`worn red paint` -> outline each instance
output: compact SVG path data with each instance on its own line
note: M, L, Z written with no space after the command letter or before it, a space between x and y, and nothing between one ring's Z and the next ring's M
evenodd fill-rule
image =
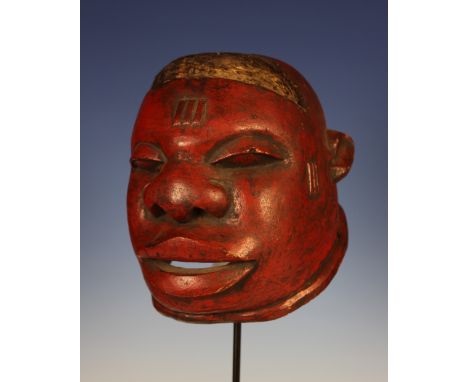
M239 322L271 320L287 314L312 299L326 287L338 269L347 245L347 228L344 213L337 201L336 181L348 173L353 157L353 143L347 135L326 129L319 101L307 83L294 69L276 60L277 67L299 88L303 106L272 91L250 84L223 78L179 78L149 91L144 100L136 122L132 138L132 168L128 191L128 219L132 242L155 306L162 313L180 320L198 322ZM190 267L190 262L207 262L207 268L195 269ZM187 261L186 267L174 267L170 261ZM209 268L208 263L228 262ZM189 108L182 115L181 106Z

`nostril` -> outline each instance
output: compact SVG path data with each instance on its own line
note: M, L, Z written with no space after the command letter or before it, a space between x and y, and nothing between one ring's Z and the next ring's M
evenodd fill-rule
M151 208L150 210L152 215L157 218L162 216L166 213L165 212L158 204L154 204Z
M180 223L187 223L191 222L196 219L205 215L205 210L201 208L195 207L188 211L187 210L188 213L178 217L172 216Z
M192 218L194 218L201 217L205 212L202 208L196 207L194 207L192 211Z

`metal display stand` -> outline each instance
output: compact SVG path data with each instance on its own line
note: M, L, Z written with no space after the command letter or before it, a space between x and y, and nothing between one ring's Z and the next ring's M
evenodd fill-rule
M240 382L240 366L241 344L241 323L234 323L233 326L233 382Z

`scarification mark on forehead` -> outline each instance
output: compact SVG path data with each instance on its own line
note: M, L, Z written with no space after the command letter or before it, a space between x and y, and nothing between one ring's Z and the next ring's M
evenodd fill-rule
M172 114L172 126L181 128L186 127L202 127L206 121L207 117L208 100L206 98L194 97L182 97L175 102Z

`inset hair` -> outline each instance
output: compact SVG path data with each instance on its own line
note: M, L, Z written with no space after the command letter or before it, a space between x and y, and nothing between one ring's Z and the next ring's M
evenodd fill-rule
M293 102L302 109L307 108L297 85L292 81L281 67L278 61L268 57L250 54L230 53L203 53L179 58L168 64L156 77L151 88L156 89L171 81L178 79L192 79L215 78L232 80L251 85L257 86L273 92Z

